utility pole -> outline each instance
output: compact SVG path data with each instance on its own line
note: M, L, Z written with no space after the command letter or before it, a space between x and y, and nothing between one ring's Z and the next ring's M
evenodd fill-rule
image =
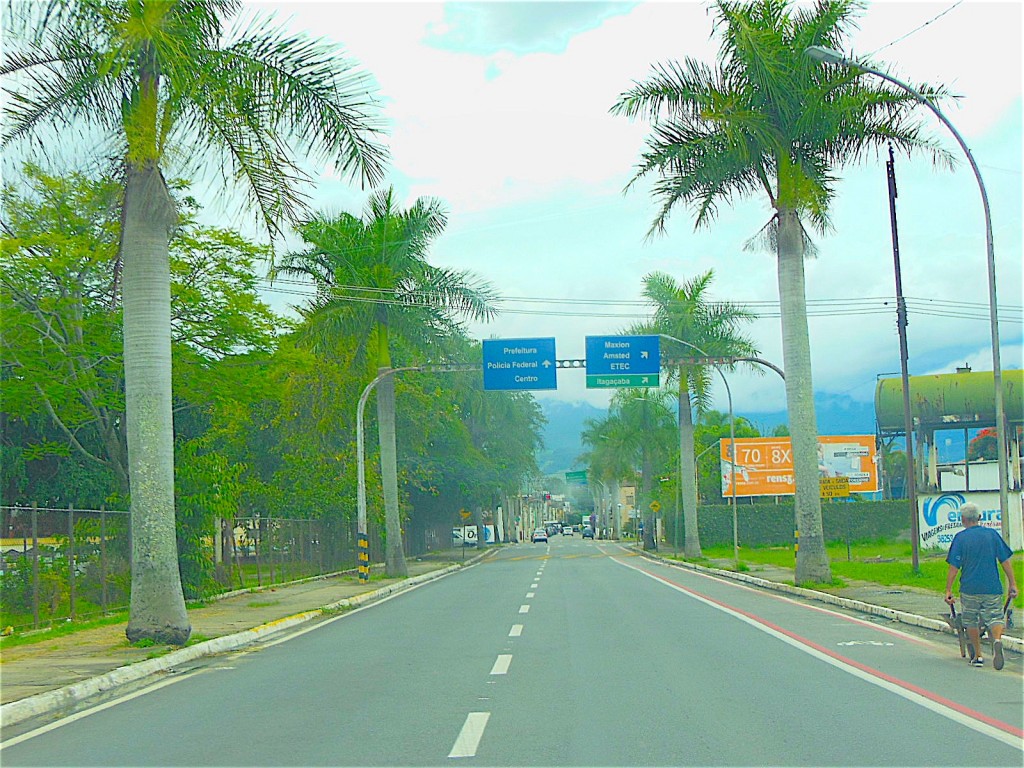
M903 295L896 212L897 189L895 180L893 147L889 144L889 159L886 164L892 237L897 309L897 327L899 339L904 418L906 458L906 489L911 518L912 560L913 573L919 573L919 525L916 495L916 475L913 448L913 424L908 371L907 316L905 300Z

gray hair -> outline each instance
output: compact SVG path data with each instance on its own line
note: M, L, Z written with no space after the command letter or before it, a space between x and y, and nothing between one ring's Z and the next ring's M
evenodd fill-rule
M980 520L980 511L977 505L971 502L968 502L960 506L959 512L962 520L977 522Z

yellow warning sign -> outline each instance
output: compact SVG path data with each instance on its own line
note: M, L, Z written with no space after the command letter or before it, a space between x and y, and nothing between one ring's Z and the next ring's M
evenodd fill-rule
M849 497L850 493L850 483L848 478L844 477L837 477L833 478L820 478L820 495L822 499L833 498L842 498Z

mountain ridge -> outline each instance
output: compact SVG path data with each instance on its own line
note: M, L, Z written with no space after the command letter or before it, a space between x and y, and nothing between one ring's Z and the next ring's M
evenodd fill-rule
M606 416L607 410L582 401L570 402L539 398L538 402L547 421L543 436L544 446L538 457L538 466L543 474L553 474L580 468L576 458L585 450L579 439L588 419L600 419ZM814 397L819 434L836 435L875 434L874 402L861 402L842 394L819 393ZM739 412L734 414L749 421L764 435L769 435L775 427L788 423L786 411L766 411L762 412Z

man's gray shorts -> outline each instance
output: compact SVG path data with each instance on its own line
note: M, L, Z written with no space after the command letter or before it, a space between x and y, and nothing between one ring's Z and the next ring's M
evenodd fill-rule
M1002 608L1002 594L996 594L970 595L961 593L961 609L963 625L968 628L976 626L987 627L1004 624L1004 618Z

